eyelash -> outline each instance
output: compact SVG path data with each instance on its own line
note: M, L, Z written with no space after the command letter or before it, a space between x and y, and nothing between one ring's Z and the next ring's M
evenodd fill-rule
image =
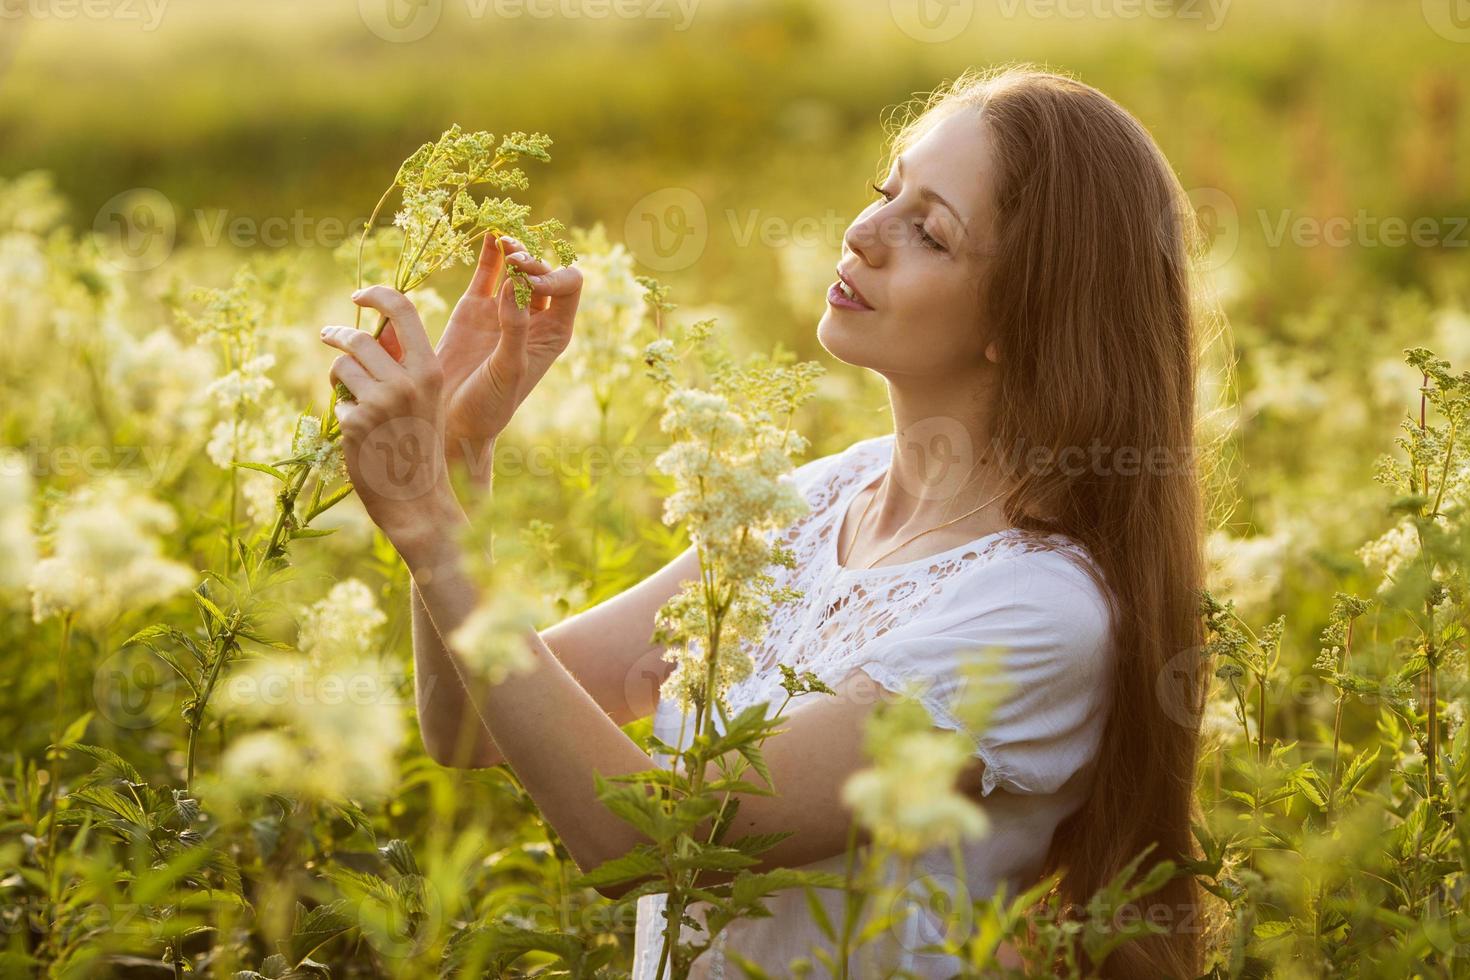
M944 246L923 229L922 222L916 222L915 226L925 244L926 248L941 252L945 251ZM870 187L886 202L893 199L882 187L875 183L870 183Z

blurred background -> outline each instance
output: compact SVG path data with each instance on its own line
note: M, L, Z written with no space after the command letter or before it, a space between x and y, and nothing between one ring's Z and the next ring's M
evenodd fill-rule
M1336 590L1380 590L1383 554L1405 561L1374 465L1419 410L1421 374L1404 363L1404 348L1426 345L1461 371L1470 364L1470 10L1467 0L188 0L0 0L0 443L23 452L35 484L35 511L108 470L129 470L180 517L166 544L192 570L226 565L229 533L274 505L272 479L205 460L217 366L175 317L191 288L225 289L248 264L266 309L259 350L273 354L273 409L322 408L331 354L316 338L321 323L351 321L351 265L341 258L406 155L448 128L549 134L551 162L526 164L533 217L606 234L599 252L625 247L634 271L670 286L674 320L716 316L735 351L783 349L828 369L799 423L815 459L890 428L882 379L832 359L814 337L847 223L871 200L892 112L968 68L1026 61L1071 73L1117 99L1151 131L1179 174L1211 243L1200 264L1209 312L1201 404L1222 450L1210 527L1211 586L1256 625L1286 614L1282 682L1311 672ZM575 339L568 357L583 375L555 369L513 422L505 444L571 448L571 464L548 481L496 476L502 525L545 547L561 616L628 587L684 547L677 532L661 526L655 406L646 383L628 382L600 432ZM484 878L473 890L482 913L564 881L536 816L502 771L448 771L405 753L376 829L415 841L433 863L472 862ZM135 724L111 708L101 667L147 604L83 638L52 695L51 652L71 638L13 590L0 617L8 690L0 739L29 761L81 711L101 711L88 738L149 762L160 786L177 782L183 759L175 700ZM351 498L321 520L345 532L297 549L301 604L350 578L392 615L358 631L399 664L409 663L406 574ZM1328 696L1285 700L1267 726L1325 768L1335 704ZM249 865L255 880L317 888L301 835ZM1393 746L1378 768L1412 759L1414 744L1384 717L1349 716L1343 738ZM434 334L469 276L461 266L439 273L417 299ZM584 450L610 437L648 449L630 472L591 476ZM1236 744L1253 723L1219 695L1211 744ZM1386 627L1371 657L1386 673L1411 645ZM1463 452L1442 477L1470 491ZM0 845L4 865L33 853L13 839ZM194 611L178 596L168 616L182 622ZM113 880L111 862L98 858L96 881ZM1220 824L1235 826L1236 814L1216 800ZM1372 852L1376 829L1351 846ZM472 844L450 854L454 832Z
M1375 318L1364 298L1413 287L1437 302L1463 288L1470 249L1469 17L1461 0L709 0L251 0L2 0L0 26L0 175L46 170L69 207L67 222L108 237L121 265L140 274L168 262L183 277L194 254L283 253L302 266L323 260L370 211L399 159L446 128L541 131L555 139L551 164L534 166L525 200L539 214L584 227L600 222L687 305L719 307L725 325L758 346L778 340L802 356L823 358L882 417L882 391L823 354L813 336L844 228L866 201L883 152L883 113L969 67L1024 60L1070 71L1120 100L1152 131L1191 192L1216 245L1208 264L1239 346L1265 332L1273 342L1306 348L1288 369L1267 358L1242 361L1245 380L1291 374L1298 403L1346 357L1398 355L1395 345L1365 353L1341 318ZM1444 330L1445 354L1458 363L1470 354L1470 330ZM452 302L465 272L456 270L440 286ZM1311 315L1336 298L1331 316Z

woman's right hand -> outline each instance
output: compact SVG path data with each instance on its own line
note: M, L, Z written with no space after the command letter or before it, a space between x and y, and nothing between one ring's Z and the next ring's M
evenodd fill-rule
M569 343L583 282L582 272L573 265L554 270L546 263L526 254L521 243L509 237L486 237L471 281L455 307L435 352L443 373L446 458L464 462L477 483L488 484L491 470L491 443ZM495 289L506 262L528 274L534 291L527 309L517 308L509 276ZM391 327L384 331L383 344L395 357L400 357Z

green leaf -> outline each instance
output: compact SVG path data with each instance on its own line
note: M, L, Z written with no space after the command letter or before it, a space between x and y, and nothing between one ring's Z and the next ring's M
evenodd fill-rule
M146 830L151 828L146 814L135 802L108 788L99 786L93 786L75 790L67 795L68 799L115 815L135 827Z
M804 891L808 908L812 918L826 937L835 943L837 939L825 906L818 897L814 889L807 887Z
M343 899L327 904L319 905L308 911L302 903L296 902L296 926L284 952L290 964L297 967L307 961L311 954L327 942L354 927L354 922L342 912Z
M404 840L395 838L379 848L379 852L394 870L401 875L417 875L421 874L411 848Z
M234 466L267 474L289 486L290 481L288 475L275 467L268 464L261 463L234 461Z
M1341 786L1341 791L1344 795L1351 794L1368 774L1379 757L1382 746L1374 748L1371 753L1360 753L1355 757L1342 777Z
M327 536L336 533L337 528L326 528L322 529L306 527L302 527L292 531L290 535L291 539L312 538L318 538Z
M759 863L757 859L748 856L732 848L715 845L697 844L696 849L692 854L684 857L677 857L671 862L674 867L682 870L697 869L720 871L736 871Z
M725 845L749 855L758 854L770 849L783 840L793 835L792 831L784 831L764 834L743 836Z
M78 742L85 732L88 724L96 713L92 711L87 711L69 724L63 733L59 744L68 746Z
M1300 773L1293 781L1297 789L1312 803L1319 808L1326 808L1326 799L1322 789L1319 785L1320 777L1314 770L1309 773Z
M112 750L105 747L81 743L69 746L72 750L90 756L100 764L96 771L100 774L114 776L135 784L143 784L145 781L141 774L128 762Z
M228 627L228 621L223 612L207 597L197 590L191 593L199 607L211 616L223 627Z
M625 882L657 874L663 869L657 850L647 845L640 844L627 854L604 862L572 881L573 886L596 888Z

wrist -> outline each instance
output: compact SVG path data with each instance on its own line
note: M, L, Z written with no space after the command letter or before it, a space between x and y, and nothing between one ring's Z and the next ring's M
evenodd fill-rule
M451 491L432 494L425 499L423 507L417 511L414 521L390 537L393 544L415 578L457 560L460 549L459 536L469 520Z
M494 455L497 436L493 436L477 446L464 437L446 440L445 447L446 466L455 472L464 474L473 486L480 489L488 489L492 483Z

